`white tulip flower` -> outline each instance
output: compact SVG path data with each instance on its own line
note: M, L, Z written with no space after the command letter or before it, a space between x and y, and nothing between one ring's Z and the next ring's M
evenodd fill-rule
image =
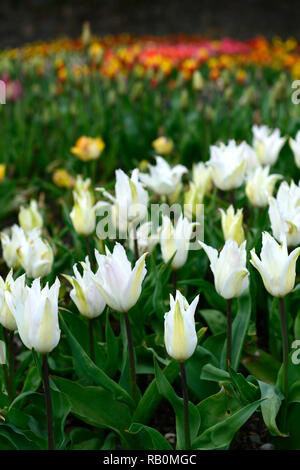
M215 186L219 189L224 190L231 190L240 187L243 183L247 166L246 155L247 147L245 141L238 145L234 140L230 140L228 144L221 143L219 146L215 145L210 146L210 160L206 163L212 170L212 176Z
M51 247L47 241L42 239L40 235L39 229L34 229L27 233L27 234L23 244L18 248L18 253L20 262L28 277L33 278L43 277L48 275L51 272L54 259L53 251Z
M225 213L224 209L219 209L221 214L221 220L223 235L225 241L231 238L231 239L236 241L240 245L245 239L243 227L243 209L238 209L235 214L234 208L231 204Z
M151 253L156 245L159 241L159 230L152 234L153 226L152 222L145 222L137 228L136 232L132 229L129 234L129 246L132 252L135 250L134 245L134 238L136 234L136 236L138 247L138 252L140 255L146 253L146 252Z
M202 242L198 241L205 251L210 261L210 267L214 276L215 288L219 295L226 299L231 299L240 296L248 286L249 282L249 272L246 267L246 240L239 247L236 242L229 238L226 242L220 253L215 249Z
M29 349L34 349L36 352L44 354L51 352L57 345L60 339L60 332L58 320L58 298L60 283L57 278L55 282L49 289L48 282L42 290L40 283L40 279L35 279L32 283L31 287L26 286L21 295L14 295L6 290L5 297L10 310L14 316L20 337L25 346Z
M43 219L38 209L37 201L33 200L31 200L30 205L26 207L21 206L18 217L20 226L21 226L24 231L27 232L35 228L40 229L42 229L43 225Z
M23 294L25 287L25 274L19 277L15 281L13 278L13 274L12 269L8 274L5 280L0 276L0 324L7 329L13 331L17 329L17 325L14 317L6 301L5 292L10 292L12 296L18 296L18 298L23 298Z
M181 183L182 176L188 171L186 167L182 165L176 165L175 167L171 168L167 161L158 155L156 158L156 166L149 165L150 174L140 173L140 179L143 183L157 194L162 195L170 196L178 188L178 184Z
M94 196L90 187L91 183L90 179L83 180L80 176L77 179L74 191L73 190L74 205L70 215L73 225L75 229L78 234L84 236L88 236L92 234L95 230L96 224L96 215L97 203L95 206Z
M252 127L253 137L253 147L256 153L261 165L274 165L278 158L281 149L286 141L286 137L280 137L280 129L275 129L273 130L264 125L260 126L255 125Z
M248 176L245 192L251 204L255 207L265 207L268 205L269 199L272 196L276 182L283 177L279 174L269 174L270 168L269 166L263 167L259 166L254 172L254 173Z
M116 243L111 254L106 246L106 255L102 255L95 249L95 254L98 265L98 269L97 274L93 276L93 280L108 306L119 312L127 313L137 302L141 293L142 283L147 271L145 265L145 260L147 253L143 254L136 262L133 270L131 264L127 257L124 247L120 244Z
M6 230L1 233L1 240L3 255L4 260L9 268L18 269L21 265L20 260L18 252L19 248L26 243L26 236L22 228L15 224L11 228L11 236Z
M203 195L208 195L211 190L213 186L212 176L212 172L211 168L206 166L204 162L200 162L196 164L193 164L192 173L192 182L195 186Z
M262 247L259 259L255 252L255 248L251 250L251 263L259 272L262 278L266 290L272 295L276 297L283 297L292 291L295 285L296 267L296 263L297 259L300 254L300 247L296 248L289 255L288 253L287 244L285 239L279 244L268 232L263 232Z
M290 138L289 140L289 144L293 152L296 166L299 168L300 168L300 130L296 133L295 139Z
M175 300L171 294L170 297L170 310L165 314L164 331L164 338L166 349L170 357L176 360L181 361L186 360L192 356L197 345L197 336L195 326L194 315L199 299L199 295L195 298L191 304L189 305L186 299L179 290L177 290Z
M91 269L89 258L87 256L84 263L82 263L83 269L83 274L81 275L78 270L76 265L72 266L75 276L63 275L70 283L73 288L70 293L70 296L73 301L82 315L90 319L95 318L101 315L105 309L106 303L95 284L93 281L94 276L98 277L96 272L95 276Z
M292 181L290 187L287 182L282 182L279 188L276 198L269 198L269 214L273 235L279 242L286 238L287 244L289 246L295 246L300 244L300 187L298 186Z
M160 242L163 260L167 264L174 254L175 254L171 264L171 269L176 270L183 266L187 260L190 242L194 228L198 223L192 223L186 218L181 213L174 228L169 216L164 215L160 234Z

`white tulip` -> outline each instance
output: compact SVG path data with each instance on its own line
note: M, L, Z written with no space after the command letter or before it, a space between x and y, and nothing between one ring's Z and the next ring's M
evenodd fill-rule
M176 165L175 167L171 168L167 161L158 155L156 158L156 166L149 165L150 174L142 173L140 175L140 179L143 183L157 194L169 196L175 191L181 181L183 174L187 172L187 168L182 165Z
M204 162L200 162L198 163L193 165L192 172L192 182L195 186L203 195L207 195L211 190L213 185L212 178L212 172L211 168L206 166Z
M159 235L158 231L152 234L153 226L152 222L146 222L139 226L135 233L133 229L129 232L129 246L132 252L134 252L134 236L136 235L137 242L138 246L138 251L140 255L147 252L151 253L156 245L159 241Z
M119 312L128 312L137 302L141 293L141 285L147 271L145 265L145 258L147 253L143 254L137 261L133 270L132 270L130 261L128 259L125 250L121 244L116 243L112 254L106 247L106 255L102 255L95 249L95 253L98 265L97 275L93 275L93 280L108 306Z
M269 199L272 196L276 182L283 177L278 174L269 174L270 166L263 167L259 166L254 172L254 173L248 176L246 187L246 194L251 204L255 207L267 207Z
M71 284L73 288L70 293L70 296L73 301L82 315L90 319L100 316L104 311L106 304L98 289L93 281L94 274L91 270L90 262L87 256L84 263L82 263L83 269L83 274L81 275L78 270L76 265L73 266L75 277L67 275L63 275ZM97 278L97 273L95 275Z
M199 241L200 244L205 251L210 261L210 267L214 276L215 288L219 295L226 299L231 299L240 296L248 286L249 282L249 272L246 267L246 240L239 247L236 242L229 238L226 242L220 253L215 249Z
M42 229L43 225L43 219L38 209L37 201L33 200L30 203L29 207L25 207L21 206L18 217L20 225L25 232L29 231L35 228Z
M42 239L40 235L39 229L33 229L32 231L28 232L25 239L23 244L19 247L18 252L20 262L28 277L33 278L43 277L48 275L51 272L54 259L53 251L51 247L47 241Z
M286 141L286 137L280 137L280 129L275 129L273 130L264 125L260 126L255 125L252 127L253 137L253 147L256 153L261 165L274 165L278 158L281 149Z
M226 212L220 208L222 229L224 238L225 241L231 238L237 242L239 246L245 239L243 227L243 209L238 209L235 214L234 210L234 206L230 205Z
M9 330L13 331L17 329L16 321L6 301L5 294L6 291L10 292L12 296L16 296L21 297L25 288L25 274L19 277L15 281L13 278L13 274L12 269L7 276L5 280L0 276L0 324Z
M300 130L299 130L296 135L295 139L290 138L289 140L289 144L293 152L296 166L299 168L300 168Z
M90 187L91 183L90 179L82 180L83 179L79 176L76 181L74 192L73 190L74 205L70 215L73 225L75 229L78 234L84 236L88 236L95 231L96 223L96 213L97 205L94 204L94 196Z
M22 228L15 224L11 228L11 236L8 235L10 234L6 231L1 232L1 241L2 245L3 257L6 263L9 268L18 269L21 265L20 260L18 252L19 248L26 243L26 237L24 232Z
M194 228L198 224L192 223L185 217L183 217L181 213L174 228L169 216L164 215L160 235L160 242L163 260L166 263L175 255L172 261L171 266L172 269L176 270L183 266L187 260L190 243Z
M244 145L244 153L246 160L246 174L248 175L253 173L260 165L260 163L255 151L252 147L245 142Z
M295 246L300 244L300 187L298 186L292 181L290 187L287 182L282 182L279 188L276 198L269 198L269 214L273 235L278 241L282 241L285 237L288 246Z
M262 247L259 259L255 252L255 248L251 250L251 263L259 272L262 278L266 290L272 295L276 297L283 297L293 290L295 284L296 268L296 263L297 259L300 254L300 247L296 248L289 255L288 253L287 244L285 239L279 244L268 232L263 232Z
M164 331L164 335L165 345L169 356L176 360L181 361L186 360L193 355L194 352L197 345L197 336L195 326L194 315L199 299L199 295L195 298L191 304L189 305L185 297L177 289L175 300L171 294L170 297L170 310L165 314Z
M34 349L36 352L45 354L52 351L58 344L60 337L60 331L58 321L58 298L60 283L57 278L55 282L49 289L48 282L42 290L40 283L40 279L35 279L30 288L27 285L20 295L14 295L6 290L5 297L8 305L15 319L20 337L25 346L29 349Z
M210 148L210 160L206 163L212 170L212 177L215 185L222 190L231 190L237 188L242 185L247 167L246 154L247 148L245 147L246 143L244 142L238 145L234 140L230 140L228 144L221 143L219 146L213 144Z

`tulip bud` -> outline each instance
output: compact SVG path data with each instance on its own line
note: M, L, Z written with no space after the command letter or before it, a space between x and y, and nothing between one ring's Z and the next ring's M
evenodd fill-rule
M197 336L195 328L194 314L199 300L199 295L195 298L191 304L189 305L185 297L177 289L175 300L171 294L170 297L170 311L165 314L164 331L164 335L165 345L169 356L178 361L184 361L191 357L193 354L197 345Z
M82 263L83 268L83 275L81 276L75 264L73 267L75 277L67 275L63 275L70 283L73 288L70 293L70 296L73 301L82 315L90 319L100 316L104 310L106 305L102 296L93 281L93 275L88 257L87 256L84 263ZM97 277L97 272L95 276Z
M71 153L75 155L83 161L85 162L98 159L105 147L105 144L101 137L94 138L83 136L76 141L75 146L70 149Z
M18 250L22 245L26 243L26 237L24 232L22 228L15 224L11 228L11 236L5 231L1 232L1 241L2 245L3 257L6 263L9 268L18 269L21 265Z
M187 260L190 242L193 232L194 227L198 224L194 223L190 223L188 219L181 214L177 221L175 228L168 216L163 216L163 221L160 236L160 242L163 259L167 264L174 255L171 265L172 269L176 270L183 266Z
M283 297L292 291L295 285L296 267L296 263L297 259L300 254L300 247L296 248L289 255L288 253L287 244L285 239L279 244L268 232L263 232L262 247L259 259L255 252L255 248L251 250L251 263L259 272L262 278L266 290L272 295L276 297Z
M58 344L60 337L60 331L58 321L58 297L60 284L57 278L55 282L49 289L48 282L42 290L40 283L40 279L35 279L30 288L27 286L21 291L15 295L10 292L6 291L5 296L6 301L15 319L20 337L25 346L29 349L34 349L36 352L44 354L51 352Z
M152 142L152 145L156 153L158 153L160 155L165 155L169 154L173 150L174 144L172 140L172 139L171 139L164 136L158 138Z
M34 229L28 233L26 239L22 245L18 249L18 253L20 262L26 273L28 277L36 279L35 278L47 276L51 272L54 259L53 251L51 247L47 241L41 238L38 229Z
M193 165L192 172L192 181L195 185L197 188L197 190L203 192L203 196L209 194L212 189L213 185L212 178L212 172L211 168L206 166L204 162L200 162L198 163Z
M52 180L56 186L69 189L74 187L75 183L75 181L71 174L70 174L64 169L60 168L55 170L52 176Z
M193 219L193 216L198 216L197 207L203 203L204 193L203 195L203 190L201 187L197 187L193 182L191 182L189 191L185 192L184 195L184 207L185 211L184 214L188 217L189 221Z
M42 229L43 225L43 220L42 216L38 210L37 202L33 199L30 203L29 207L25 208L26 207L21 206L18 217L19 219L19 223L22 228L25 232L29 231L35 228L40 229Z
M221 219L223 235L225 241L231 238L232 240L236 241L239 246L245 239L244 233L243 226L243 210L239 209L235 214L234 209L232 205L226 210L226 212L222 209L220 209L221 215Z
M0 276L0 324L5 328L9 330L13 331L17 329L17 325L14 317L7 303L5 296L5 292L10 292L13 296L17 296L21 297L25 287L25 273L14 281L13 276L12 269L7 276L5 280Z
M142 183L143 183L151 189L156 193L160 195L164 195L168 196L172 194L176 189L182 178L182 174L187 173L187 168L182 165L176 165L175 167L171 168L167 161L157 155L156 160L156 166L149 165L150 174L144 173L140 173L140 179Z
M202 90L204 86L204 82L203 77L200 71L199 70L195 70L193 73L192 80L192 85L193 89L197 91L201 91Z
M159 241L159 233L152 233L152 222L145 222L139 226L136 232L132 229L129 234L129 246L132 252L134 252L134 237L136 236L138 247L138 253L140 254L147 253L145 252L151 253L156 245Z
M256 207L267 207L269 199L272 196L276 182L283 177L278 174L269 175L270 166L265 167L258 167L253 174L248 176L248 180L245 191L248 198L251 204Z
M249 272L246 268L246 240L239 246L234 240L228 239L219 255L217 250L208 246L205 243L198 241L205 251L210 261L210 267L214 275L215 287L219 295L226 299L231 299L240 296L248 286L249 280Z
M108 306L119 312L127 312L135 305L139 298L141 293L141 289L142 282L146 274L145 259L147 253L143 254L137 261L133 270L132 270L130 261L128 259L125 250L121 244L116 243L112 254L106 247L106 255L102 255L95 249L95 254L98 265L98 269L97 274L93 276L93 281L96 285Z
M75 188L73 192L74 204L73 208L70 214L71 219L74 227L76 231L79 235L85 236L89 235L95 231L96 223L96 210L97 206L94 203L94 196L90 188L91 181L88 179L84 180L79 176L76 181Z

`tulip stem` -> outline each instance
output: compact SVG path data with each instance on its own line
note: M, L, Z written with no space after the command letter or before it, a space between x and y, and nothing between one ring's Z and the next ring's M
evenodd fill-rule
M3 371L5 383L6 384L6 388L7 392L10 402L14 401L13 400L12 390L11 390L9 378L7 369L7 365L6 364L2 364Z
M13 341L13 332L8 332L3 326L3 333L7 349L8 364L9 366L7 372L7 367L6 365L7 381L7 391L11 402L14 398L14 362Z
M135 224L133 222L133 232L134 244L134 248L135 260L136 262L139 258L138 242L137 237L137 233Z
M126 329L128 346L129 355L130 371L130 378L132 394L134 399L136 398L136 372L135 367L134 348L133 343L132 332L129 317L127 312L124 313Z
M43 373L43 381L45 397L46 410L47 420L48 442L48 450L54 450L54 442L53 423L52 406L50 390L49 379L49 371L48 366L47 355L43 353L42 359L43 357L43 363L42 367Z
M173 291L173 295L175 299L177 288L177 272L178 271L174 270L172 272L172 279Z
M185 450L189 450L191 447L190 429L189 418L189 408L188 403L189 405L188 391L186 375L186 372L184 362L180 362L180 369L181 373L182 387L184 406L184 423L185 445Z
M89 337L90 355L91 359L94 363L95 355L94 348L94 344L93 319L89 319Z
M226 359L226 368L229 368L230 362L231 364L232 344L232 320L231 303L231 299L228 299L227 302L227 340Z
M287 431L286 430L287 406L288 396L288 390L289 368L289 353L288 334L286 318L286 314L284 304L284 299L279 297L280 309L281 328L282 336L283 360L283 377L284 383L283 388L285 399L283 406L283 432Z

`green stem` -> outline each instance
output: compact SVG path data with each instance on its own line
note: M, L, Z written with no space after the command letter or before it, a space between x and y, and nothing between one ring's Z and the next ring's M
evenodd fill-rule
M11 402L13 401L14 397L14 362L13 341L13 332L9 332L3 326L3 333L6 345L7 350L8 366L9 366L7 371L7 367L6 365L7 383L7 391Z
M136 228L135 224L133 222L133 232L134 244L134 248L135 260L136 262L139 258L139 253L138 244Z
M9 379L8 372L6 364L2 364L3 371L4 377L5 382L6 386L7 393L10 401L11 402L13 401L13 397L12 392L10 387L10 383Z
M232 322L231 303L231 299L228 299L227 302L227 340L226 359L226 367L228 368L231 362L232 356L231 358L232 352Z
M285 399L283 406L283 432L287 431L286 430L287 406L288 398L288 389L289 367L289 353L288 334L285 308L284 303L284 299L280 297L279 301L280 305L280 314L281 326L282 338L283 360L283 375L284 383L283 388Z
M124 313L126 329L128 345L129 356L130 370L130 378L132 394L134 399L136 398L136 374L135 365L134 350L132 334L130 322L129 317L127 312Z
M173 291L173 295L175 299L177 288L177 272L178 271L174 270L172 272L172 279Z
M49 371L48 366L47 355L43 353L42 359L43 357L43 363L42 367L43 375L43 381L45 397L46 412L47 418L48 443L48 450L54 450L54 443L53 422L52 405L51 398L49 380Z
M90 355L91 359L94 363L95 354L94 349L94 342L93 325L93 319L89 319L89 337Z
M190 429L189 418L189 409L188 405L189 401L188 394L188 389L187 385L186 372L184 362L180 362L180 367L182 383L182 387L184 406L184 423L185 445L185 450L189 450L191 447Z

